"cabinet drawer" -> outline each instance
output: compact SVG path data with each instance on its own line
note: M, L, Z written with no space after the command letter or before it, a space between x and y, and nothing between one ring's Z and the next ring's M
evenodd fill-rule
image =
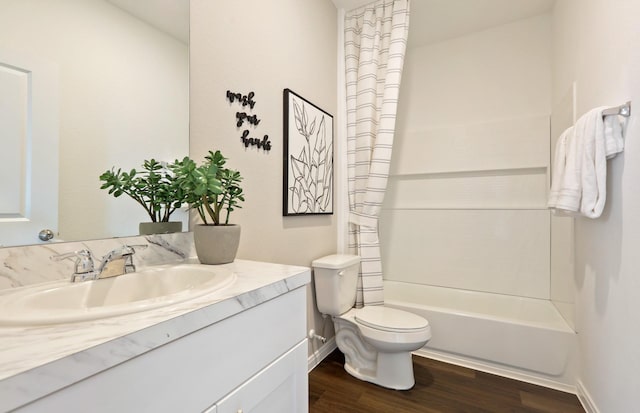
M300 413L307 412L308 399L307 394L308 381L306 368L307 362L307 340L305 339L295 347L279 358L216 404L216 413Z

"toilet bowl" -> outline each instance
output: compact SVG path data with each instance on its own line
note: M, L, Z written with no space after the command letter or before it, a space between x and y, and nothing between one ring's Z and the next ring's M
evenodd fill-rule
M358 272L360 257L352 255L332 255L313 261L317 305L321 313L331 315L334 324L338 349L345 355L345 370L354 377L391 389L404 390L412 388L415 384L411 352L423 347L431 337L430 327L427 320L415 314L382 306L368 306L358 309L354 308Z

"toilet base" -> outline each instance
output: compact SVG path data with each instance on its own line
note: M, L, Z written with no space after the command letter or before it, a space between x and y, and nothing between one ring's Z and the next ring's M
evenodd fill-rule
M398 390L407 390L413 387L415 383L411 351L385 352L379 351L364 338L355 324L343 318L334 317L334 324L336 332L336 343L338 348L345 356L345 370L351 375L357 378L386 388ZM422 346L417 345L414 350Z
M414 387L415 383L411 353L380 353L379 351L377 361L377 368L374 375L369 374L354 367L345 361L344 369L351 375L361 380L369 382L387 388L397 390L408 390Z

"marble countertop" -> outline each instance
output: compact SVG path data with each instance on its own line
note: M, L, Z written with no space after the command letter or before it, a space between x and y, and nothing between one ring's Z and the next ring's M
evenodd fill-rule
M0 411L10 410L19 406L133 358L209 325L310 283L310 268L241 260L222 266L236 273L238 279L231 285L214 293L162 308L116 317L57 325L20 327L0 327Z

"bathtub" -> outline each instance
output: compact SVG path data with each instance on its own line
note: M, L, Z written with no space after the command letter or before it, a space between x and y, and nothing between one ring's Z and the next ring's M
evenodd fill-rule
M565 391L575 391L576 335L549 300L545 300L391 281L384 282L385 305L418 314L426 318L431 325L432 339L416 354L542 385Z

